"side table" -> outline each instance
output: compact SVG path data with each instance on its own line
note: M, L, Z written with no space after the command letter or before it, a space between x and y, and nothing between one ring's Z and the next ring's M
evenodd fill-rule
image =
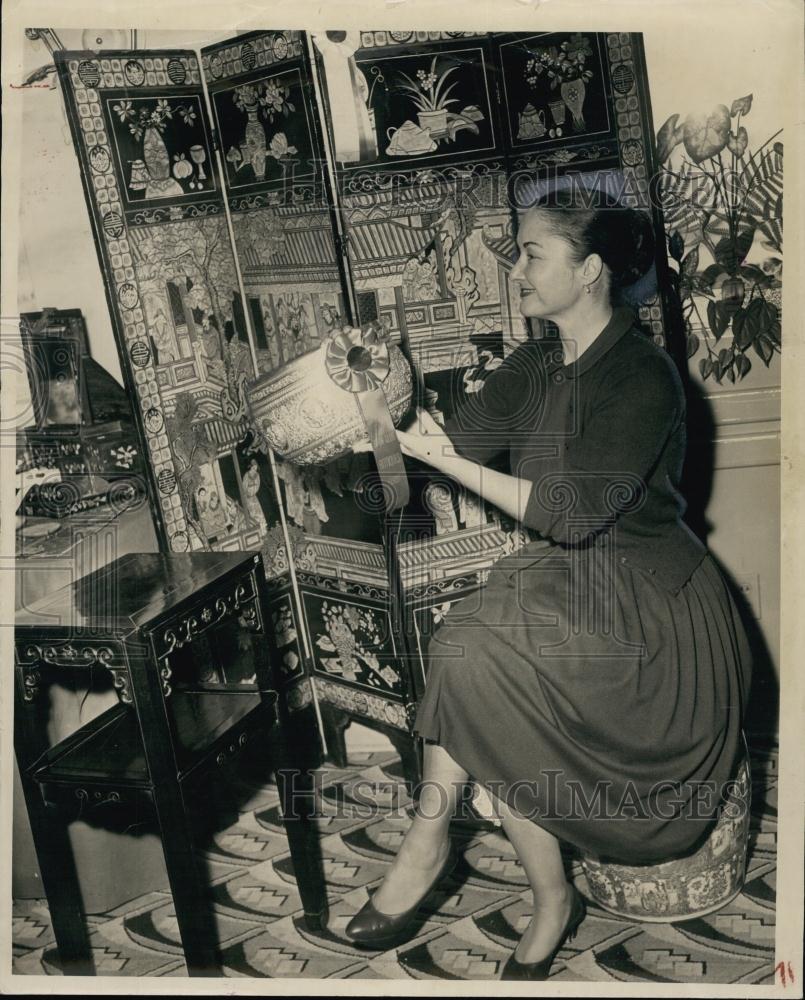
M194 830L192 804L205 801L211 782L233 771L246 744L263 748L277 776L285 828L307 924L319 928L326 918L326 893L316 830L311 817L314 806L311 769L320 762L296 741L273 682L265 603L265 580L260 556L253 553L128 554L15 614L15 749L34 841L64 973L93 975L91 948L66 826L73 817L91 811L98 822L119 821L119 817L152 815L160 837L189 975L221 975L221 960L209 886ZM47 746L44 688L58 675L75 671L106 671L119 696L116 704L54 746Z

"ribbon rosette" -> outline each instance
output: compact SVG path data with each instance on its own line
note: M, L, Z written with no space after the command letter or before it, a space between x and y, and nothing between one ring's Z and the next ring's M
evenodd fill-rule
M380 341L373 330L364 334L359 328L339 331L328 343L325 364L328 374L339 387L353 393L358 393L379 389L389 374L390 366L388 345Z
M344 328L328 342L325 358L325 367L331 379L338 387L355 395L355 400L364 422L367 436L372 446L387 512L405 506L409 500L409 489L406 472L383 385L389 374L391 363L389 347L376 328L370 326L365 332L357 328Z

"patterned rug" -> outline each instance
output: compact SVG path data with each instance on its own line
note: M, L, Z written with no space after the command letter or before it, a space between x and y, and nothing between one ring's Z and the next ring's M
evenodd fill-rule
M421 909L416 937L400 948L381 953L358 951L343 937L343 928L381 878L409 823L410 813L397 757L392 753L353 753L353 765L345 770L326 766L320 773L320 828L330 902L328 930L313 933L304 926L273 785L253 790L247 808L233 825L217 835L207 854L214 885L215 903L227 977L339 979L494 980L530 918L530 891L512 848L497 829L457 822L453 834L461 856L460 865ZM774 957L777 789L777 745L754 739L752 747L753 803L747 878L743 892L719 912L708 917L675 924L639 924L620 920L591 903L578 934L553 963L552 981L621 982L772 985ZM186 976L170 894L152 891L90 921L97 974L123 976ZM61 974L45 900L15 901L13 911L13 969L16 974ZM579 861L567 856L571 878L585 895L587 888Z

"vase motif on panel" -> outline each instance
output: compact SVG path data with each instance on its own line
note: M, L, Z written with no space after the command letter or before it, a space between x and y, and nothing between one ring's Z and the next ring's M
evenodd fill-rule
M248 119L245 129L245 138L242 148L245 160L250 163L256 179L263 180L265 175L265 166L267 154L266 145L266 136L264 127L257 117L257 105L247 108Z
M110 129L115 133L115 148L123 174L128 179L128 200L176 198L190 193L210 190L210 179L200 164L208 161L208 142L198 97L190 96L181 104L168 97L155 98L107 99Z
M177 196L184 194L180 183L170 176L170 159L166 145L159 131L152 127L145 130L143 145L143 158L148 174L148 181L145 188L145 195L149 198L157 198Z
M582 111L586 93L586 87L581 77L573 80L562 82L560 90L563 100L572 116L575 131L583 131L586 127Z

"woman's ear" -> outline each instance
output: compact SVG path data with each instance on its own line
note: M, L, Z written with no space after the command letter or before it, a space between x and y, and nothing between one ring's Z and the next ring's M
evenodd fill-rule
M601 277L604 266L603 260L599 254L594 253L587 256L584 261L582 267L582 279L585 285L591 286L598 282Z

